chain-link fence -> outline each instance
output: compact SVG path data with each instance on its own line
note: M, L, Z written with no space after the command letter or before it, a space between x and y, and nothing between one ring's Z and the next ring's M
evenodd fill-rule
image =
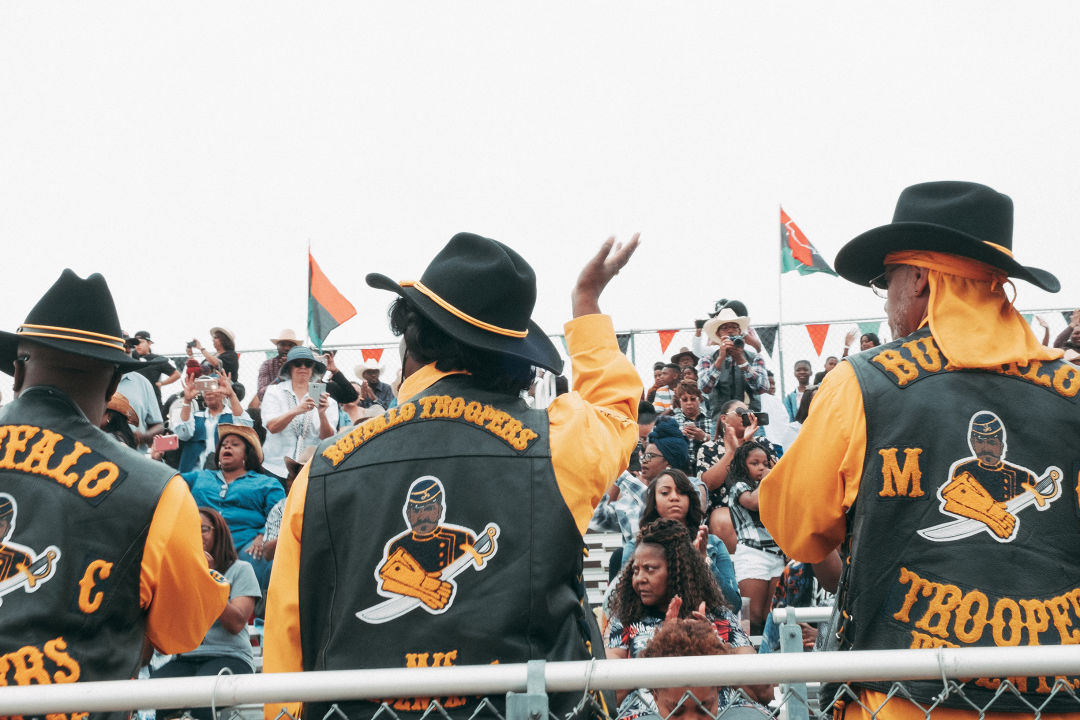
M306 719L418 720L422 718L528 720L579 718L614 719L618 716L613 690L676 688L661 713L647 713L638 717L688 717L687 710L700 710L703 716L744 720L768 717L799 720L851 713L869 718L926 717L948 707L975 718L1000 709L1037 717L1054 713L1080 713L1080 645L1073 646L826 652L667 658L433 668L367 670L233 676L0 688L0 713L23 716L134 709L140 707L214 707L220 717L254 718L262 714L262 702L270 703L271 715L286 720L296 714L282 702L304 701ZM716 705L716 687L737 688L724 705ZM792 638L799 630L791 623Z

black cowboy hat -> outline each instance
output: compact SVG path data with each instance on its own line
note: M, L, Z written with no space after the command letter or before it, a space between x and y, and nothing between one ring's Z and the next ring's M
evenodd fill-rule
M834 267L841 277L864 286L883 272L885 255L895 251L916 250L943 252L977 260L1004 271L1010 276L1024 279L1049 292L1056 292L1061 288L1058 279L1047 270L1021 265L1012 256L1013 203L1009 197L981 184L957 181L938 181L919 184L906 188L898 199L892 223L864 232L846 244L836 256Z
M457 233L430 263L419 281L395 282L385 275L372 273L365 277L370 287L392 291L410 300L418 311L453 338L473 347L515 356L558 374L562 372L563 362L554 346L540 327L530 320L536 297L536 283L534 270L519 254L502 243L470 233Z
M112 295L103 276L96 273L82 279L70 269L65 269L60 277L35 305L22 325L13 333L0 331L0 371L10 375L14 374L14 363L19 342L31 342L76 355L118 366L124 372L143 365L142 361L131 357L126 351L122 332Z

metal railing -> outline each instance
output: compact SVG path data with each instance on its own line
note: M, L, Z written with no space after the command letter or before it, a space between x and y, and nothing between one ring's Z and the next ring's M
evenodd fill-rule
M1080 646L1022 647L829 652L591 661L402 669L358 670L104 682L0 688L0 715L35 715L63 712L130 710L151 707L230 706L297 701L338 701L394 697L501 696L507 693L542 693L693 686L737 686L780 683L788 686L815 681L845 683L926 679L941 680L946 691L961 679L987 677L1080 675ZM517 702L507 702L507 720L537 716L532 711L519 714ZM784 697L794 707L797 696L789 694ZM1069 687L1060 690L1076 697Z

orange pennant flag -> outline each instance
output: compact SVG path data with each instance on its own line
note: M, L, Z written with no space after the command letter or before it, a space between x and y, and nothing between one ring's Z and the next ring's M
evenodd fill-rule
M362 359L366 361L370 359L379 362L385 348L365 348L361 349L362 355Z
M675 330L662 330L658 332L660 340L660 345L661 353L665 353L673 337L679 331Z
M807 324L806 329L811 339L816 351L817 355L821 355L826 337L830 328L830 324Z

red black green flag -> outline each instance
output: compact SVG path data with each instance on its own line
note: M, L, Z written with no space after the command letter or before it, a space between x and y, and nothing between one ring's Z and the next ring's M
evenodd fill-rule
M308 334L313 344L320 350L327 335L334 329L356 314L355 308L336 288L328 279L314 259L309 250L309 295L308 318Z
M781 273L796 270L802 275L817 272L822 272L836 276L837 274L781 207L780 211L781 229Z

